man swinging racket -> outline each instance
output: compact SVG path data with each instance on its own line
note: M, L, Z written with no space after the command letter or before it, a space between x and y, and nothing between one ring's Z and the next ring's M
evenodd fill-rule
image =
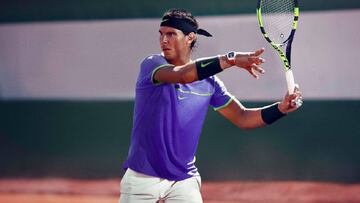
M258 128L269 125L288 113L299 109L294 100L301 99L301 93L296 87L293 94L287 94L282 101L260 108L246 108L233 96L227 90L216 74L229 68L243 68L256 78L265 71L259 66L266 61L259 56L264 52L264 48L251 52L232 52L222 55L194 60L191 59L191 54L198 35L213 36L207 31L200 29L196 20L190 13L184 10L174 9L165 12L160 25L160 45L162 53L148 56L142 61L136 85L136 94L131 142L128 157L124 164L126 172L121 182L121 190L120 203L154 203L161 200L167 203L202 203L202 198L200 193L201 181L200 175L195 165L195 155L201 131L209 105L227 119L238 127L244 129Z

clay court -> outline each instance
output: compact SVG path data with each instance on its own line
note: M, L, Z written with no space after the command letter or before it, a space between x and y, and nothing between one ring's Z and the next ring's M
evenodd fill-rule
M326 183L304 182L288 182L203 182L202 191L204 202L209 203L306 203L360 203L360 184L342 184ZM0 203L99 203L117 203L119 195L119 179L103 180L81 180L59 179L45 179L41 180L33 179L2 179L0 182Z

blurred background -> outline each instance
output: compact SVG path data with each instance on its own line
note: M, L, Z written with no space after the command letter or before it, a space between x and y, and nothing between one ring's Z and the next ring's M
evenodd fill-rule
M253 79L246 71L235 69L227 70L219 75L229 90L248 107L262 106L282 99L286 91L286 84L281 62L277 54L267 43L260 33L255 14L256 0L234 0L218 1L214 0L138 1L106 0L1 0L0 5L0 178L40 178L55 177L89 179L120 178L124 172L121 166L127 155L131 131L135 84L141 60L148 55L160 52L158 38L159 20L165 11L174 7L187 9L197 16L200 26L213 34L213 38L199 37L193 58L222 54L232 50L251 51L264 46L267 50L264 56L267 62L263 67L268 71L259 80ZM209 108L197 155L197 165L204 180L245 180L266 181L291 180L348 183L360 182L360 126L358 122L360 111L360 50L360 1L342 0L300 1L300 21L293 45L292 63L295 79L300 86L305 102L301 109L276 123L265 128L248 131L238 129Z

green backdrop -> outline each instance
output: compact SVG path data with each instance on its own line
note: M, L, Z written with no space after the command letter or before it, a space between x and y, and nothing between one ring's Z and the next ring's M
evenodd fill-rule
M197 165L204 179L209 180L304 180L347 182L360 182L360 127L358 123L358 115L360 115L360 100L352 101L305 101L302 109L267 127L253 130L239 130L210 108L208 113L197 154ZM62 177L85 178L119 178L124 173L120 166L126 157L130 138L132 119L133 101L0 101L0 177ZM265 105L270 102L243 102L248 107Z

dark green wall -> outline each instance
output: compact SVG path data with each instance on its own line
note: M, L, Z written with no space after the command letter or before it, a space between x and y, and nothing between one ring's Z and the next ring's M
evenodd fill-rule
M307 180L349 182L360 182L360 127L358 123L358 115L360 115L360 100L355 101L306 101L301 110L288 116L275 124L265 128L246 131L237 129L211 109L208 114L197 155L197 165L202 175L205 180ZM121 165L126 157L128 148L131 128L133 101L1 101L0 106L0 177L60 177L95 178L120 177L123 173ZM269 103L249 102L244 102L247 107L263 105Z
M170 8L184 8L190 10L195 15L218 15L255 13L256 0L201 0L191 1L193 0L175 0L171 1L165 0L158 0L154 1L144 0L131 1L117 0L36 0L2 0L0 3L0 23L28 22L37 21L79 20L104 19L135 18L158 18L162 15L164 11ZM339 0L308 0L300 1L300 9L303 11L326 10L351 9L360 8L360 1L348 0L339 1Z

